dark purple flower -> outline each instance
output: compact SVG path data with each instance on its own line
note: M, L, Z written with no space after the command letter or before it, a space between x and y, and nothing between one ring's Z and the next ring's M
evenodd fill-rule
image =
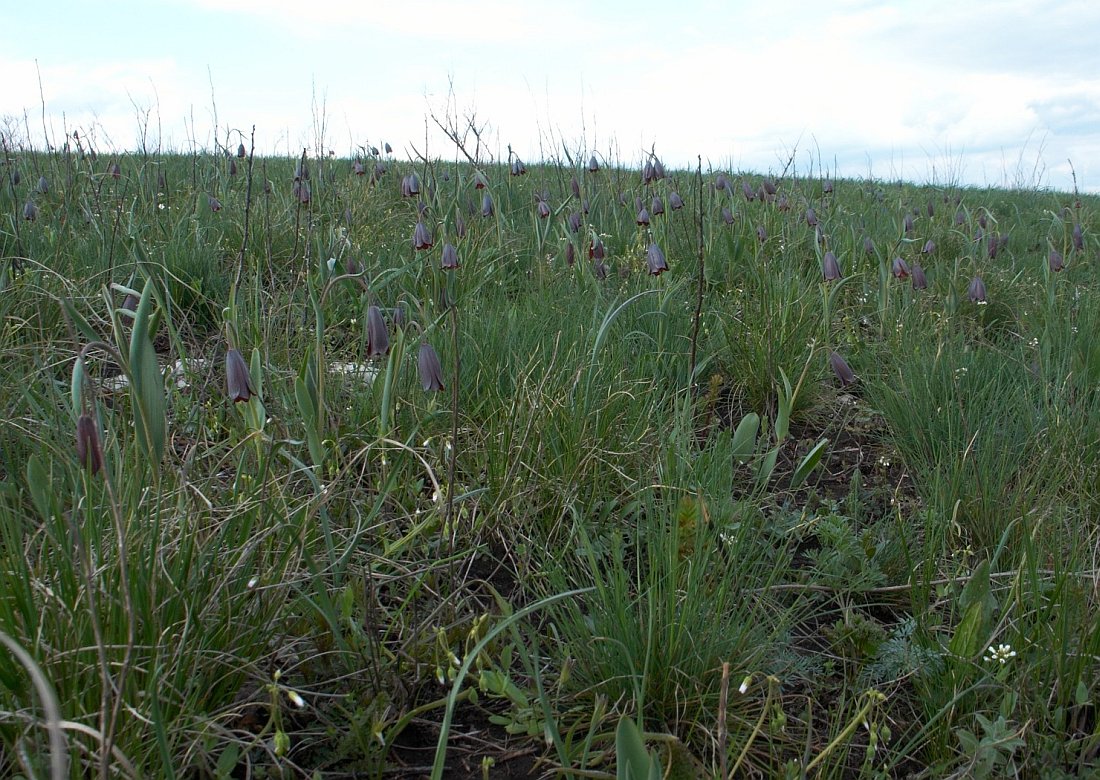
M669 207L673 210L679 210L684 207L684 203L681 197L677 192L673 191L669 196Z
M228 397L234 402L246 402L252 397L257 395L246 363L240 351L235 348L229 348L226 354L226 376Z
M600 238L597 237L592 240L590 240L588 253L590 259L594 259L598 261L602 261L606 255L604 244Z
M822 264L823 272L824 281L835 281L842 278L838 260L834 252L830 250L825 253Z
M873 254L875 251L875 246L873 240L869 236L865 236L863 242L863 249L866 254Z
M485 189L488 183L487 179L483 173L477 170L474 175L474 179L475 189Z
M456 213L454 228L456 236L460 239L465 238L466 234L466 224L462 215L460 212Z
M231 176L236 176L238 172L237 165L235 160L231 159L229 162L228 173Z
M980 212L978 221L980 226L983 230L987 228L988 224L987 219L987 214L984 208Z
M1083 251L1083 232L1080 223L1075 223L1072 233L1072 242L1076 251Z
M716 178L714 186L717 191L725 191L727 192L731 190L730 182L724 173L719 173Z
M908 213L905 216L903 223L903 227L905 235L911 235L914 229L914 222L912 214Z
M746 201L750 202L754 201L756 195L755 191L748 181L742 180L741 185L743 195Z
M643 184L648 185L657 179L655 169L651 161L646 161L643 167L642 177L643 179Z
M756 226L756 234L759 242L764 243L767 238L767 234L766 229L764 225L761 224Z
M375 305L370 305L367 311L367 357L371 359L378 357L383 357L388 354L390 347L388 331L380 309Z
M311 200L311 188L308 181L296 181L294 185L295 194L302 204L309 204Z
M549 217L551 213L551 209L545 200L540 199L537 204L537 211L539 218L545 219Z
M402 197L414 197L419 195L420 191L420 183L416 173L410 173L402 178L401 187Z
M892 265L892 272L895 278L900 279L904 279L910 277L912 272L907 262L902 257L898 256L894 258Z
M208 205L211 211L216 213L221 210L222 206L218 198L211 195L207 196Z
M727 207L723 207L721 211L721 215L723 220L725 224L730 225L734 224L734 215L732 211Z
M567 218L567 226L572 233L576 233L579 232L582 222L582 218L580 212L571 212Z
M808 207L805 213L805 219L807 226L812 227L816 227L818 224L818 219L815 211L812 207Z
M36 221L38 214L38 209L36 205L33 201L27 200L23 209L23 218L28 221Z
M527 171L526 167L520 158L516 157L511 166L511 176L518 176L525 175Z
M914 290L923 290L927 288L928 284L923 269L918 262L913 262L911 269L911 276L912 286Z
M968 289L968 298L971 303L979 303L986 302L987 296L985 285L980 276L975 276L970 283Z
M934 218L934 205L932 200L930 199L927 204L926 211L929 218Z
M427 227L422 221L418 221L414 230L414 235L413 239L414 249L418 251L431 249L433 242L433 238Z
M422 386L425 391L441 391L445 389L442 379L442 370L439 357L434 348L427 341L421 341L418 356L418 368Z
M1061 272L1064 268L1064 259L1061 253L1054 249L1051 249L1048 258L1048 265L1051 271L1056 272Z
M567 266L571 267L575 264L576 252L575 247L572 241L568 241L566 249L566 262Z
M822 190L823 194L832 194L834 190L834 185L832 180L825 180L822 185Z
M829 360L831 368L843 387L848 387L856 382L856 376L844 358L835 351L830 351Z
M1001 244L998 235L995 233L990 233L988 237L988 246L987 250L989 259L994 259L996 258L1001 247Z
M786 195L781 195L778 199L776 204L779 211L789 211L791 207L789 200Z
M650 225L650 217L649 213L645 208L641 208L638 212L636 216L636 225L643 225L647 226Z
M355 175L360 176L365 175L366 171L365 167L361 161L357 160L353 163L352 171Z
M494 210L493 202L490 194L486 192L483 196L482 203L481 213L483 217L489 217L493 216Z
M921 251L922 254L928 255L932 254L935 250L936 246L933 240L929 238L924 245Z
M247 153L244 144L240 143L237 149L237 157L241 159L245 158Z
M662 199L658 196L654 196L651 202L651 206L650 211L653 216L662 215L665 213L665 208Z
M571 179L570 185L573 196L579 200L581 196L580 184L575 174Z
M444 244L442 252L442 259L441 266L443 270L453 270L459 268L460 264L458 254L456 248L449 242Z
M597 159L595 155L592 155L588 163L588 171L591 173L595 173L599 171L600 167Z
M47 194L49 190L49 186L47 178L41 175L38 181L37 190L39 194Z
M588 215L590 211L590 202L586 197L582 202L582 211L584 215Z
M103 463L102 451L96 422L92 416L86 413L80 415L77 422L76 453L78 462L93 475L101 470Z
M385 143L384 144L384 150L386 154L390 154L392 153L392 149L391 145L387 142Z
M955 218L955 222L956 226L962 226L965 222L965 215L964 210L960 209L956 211Z
M649 245L647 252L647 270L650 275L658 276L669 269L664 253L655 241Z
M764 190L767 195L772 196L776 195L777 191L777 184L772 180L767 178L762 181L762 186Z

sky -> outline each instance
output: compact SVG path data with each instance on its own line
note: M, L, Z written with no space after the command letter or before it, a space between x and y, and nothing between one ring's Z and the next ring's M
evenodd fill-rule
M569 151L585 160L592 154L638 166L652 148L668 167L693 167L700 154L705 168L774 173L850 178L902 179L930 184L1073 189L1072 170L1082 191L1100 192L1100 4L1097 0L833 0L827 2L800 0L598 0L310 0L53 0L47 6L15 1L4 10L6 41L0 52L0 126L30 146L60 145L74 129L103 150L215 150L216 142L249 145L253 124L257 152L292 155L322 150L350 156L361 146L391 144L397 158L426 153L451 160L458 153L431 120L474 122L493 157L506 159L509 145L528 163Z

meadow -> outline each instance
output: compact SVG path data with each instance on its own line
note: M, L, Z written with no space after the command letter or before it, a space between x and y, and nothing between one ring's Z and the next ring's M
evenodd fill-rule
M31 150L5 138L0 199L0 773L11 777L324 778L353 777L772 778L1100 777L1098 559L1100 552L1100 200L1076 193L829 179L818 165L751 174L707 167L667 171L655 152L625 162L607 150L565 149L538 165L508 158L409 159L365 145L353 156L258 157L240 133L212 150L167 154L112 152L77 136L57 150Z

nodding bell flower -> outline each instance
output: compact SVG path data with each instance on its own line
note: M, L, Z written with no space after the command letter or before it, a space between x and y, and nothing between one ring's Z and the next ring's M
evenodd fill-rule
M590 211L590 203L589 199L585 198L582 202L582 211L584 215L588 215Z
M832 194L834 190L834 185L832 180L825 180L822 185L822 190L823 194Z
M805 220L808 227L817 227L818 223L818 219L815 211L812 207L808 207L805 213Z
M402 178L401 187L401 191L402 197L414 197L419 195L420 191L420 183L416 173L410 173Z
M231 159L229 162L228 173L231 176L236 176L238 172L237 165L235 160Z
M664 252L655 241L649 245L647 252L647 268L649 275L658 276L669 269Z
M567 266L571 267L575 264L576 254L575 246L572 241L568 241L566 248L566 257L565 257Z
M665 213L665 208L662 199L658 196L654 196L651 202L651 206L650 211L653 216L662 215Z
M442 259L441 266L443 270L453 270L459 268L460 264L458 254L456 248L449 242L444 244L442 252Z
M569 230L574 234L579 232L582 222L582 218L580 212L571 212L567 218L567 225Z
M1084 248L1083 243L1083 232L1080 223L1075 223L1072 233L1072 239L1075 251L1083 251Z
M929 218L933 218L935 211L933 201L930 199L927 204L926 211Z
M388 354L390 346L387 328L380 309L377 305L368 306L367 318L367 358L383 357Z
M988 227L987 214L986 210L984 208L980 211L978 221L979 225L983 230Z
M873 254L875 250L875 246L873 240L869 236L865 236L863 242L863 249L866 254Z
M914 229L914 222L913 218L911 214L907 213L905 216L903 223L903 227L905 235L911 235Z
M483 217L489 217L493 216L494 210L492 199L488 192L483 195L481 213Z
M28 221L36 221L38 214L38 209L36 205L33 201L28 200L24 205L23 214L23 218Z
M591 173L597 173L600 169L599 163L595 155L592 155L588 163L588 171Z
M572 176L570 184L572 193L575 198L580 199L581 197L580 185L578 180L576 176Z
M955 226L962 226L965 222L965 213L961 208L956 211L955 218Z
M418 221L415 227L413 241L414 249L418 251L429 250L433 244L433 239L431 234L427 227L422 221Z
M595 276L599 280L605 280L608 276L610 270L608 266L602 259L594 260L593 268Z
M49 186L48 181L45 176L40 176L38 182L37 189L38 193L43 194L47 194L49 190Z
M102 451L96 422L91 415L84 413L79 416L77 423L76 452L78 462L93 475L99 472L103 465Z
M923 269L918 262L914 262L911 268L911 276L912 286L914 290L922 290L926 289L928 285Z
M21 182L22 179L21 174L18 168L14 168L11 173L11 177L13 185L18 186Z
M353 163L352 169L353 173L358 176L363 176L366 172L365 167L361 161L357 160Z
M465 220L460 212L456 214L454 226L456 236L460 239L465 238L467 230Z
M684 203L681 197L677 192L673 191L669 196L669 207L673 210L679 210L684 207Z
M405 302L399 302L393 310L393 324L396 329L403 330L407 323Z
M831 351L829 357L830 366L843 387L848 387L856 382L856 377L849 365L843 357L835 351Z
M237 149L237 157L241 159L245 158L247 153L244 144L240 143Z
M208 205L212 212L216 212L221 211L222 205L218 199L211 195L207 196Z
M742 181L741 186L743 195L747 202L751 202L755 200L756 195L755 191L748 181Z
M525 175L527 171L526 167L520 158L516 157L511 166L511 176L518 176Z
M647 161L644 165L642 175L644 185L648 185L657 180L657 177L655 169L651 161Z
M441 391L445 389L442 379L442 370L439 357L434 348L426 341L421 341L418 356L418 368L422 386L425 391Z
M301 204L305 205L310 203L311 199L311 190L309 182L304 180L299 181L295 180L293 187L293 191L295 196Z
M235 348L229 348L226 353L226 369L227 395L234 402L247 402L252 397L257 395L250 374L248 367L240 351Z
M997 234L995 233L990 233L988 239L988 247L987 251L989 259L995 259L1002 245Z
M767 234L765 226L761 224L756 226L756 234L759 242L762 243L766 242L767 238Z
M590 259L601 261L605 258L606 254L604 245L601 239L597 237L593 240L590 240L588 253Z
M769 179L764 179L762 183L762 187L767 195L772 196L776 195L777 191L777 186L773 180Z
M831 250L825 253L823 260L823 276L825 281L838 281L842 276L837 257Z
M734 215L731 210L727 207L723 207L721 213L722 218L725 224L730 225L734 224Z
M936 246L933 240L929 238L924 245L921 251L922 254L928 255L932 254L935 250Z
M1048 264L1051 271L1056 272L1061 272L1064 268L1064 259L1061 253L1051 248L1048 258Z
M638 212L636 218L636 224L640 226L642 225L646 226L650 225L650 217L649 213L645 208L641 208Z
M731 190L730 183L728 179L724 173L719 173L716 178L714 186L717 191L722 191L727 192Z
M910 267L902 257L898 256L894 258L892 265L892 272L894 277L898 279L904 279L910 277L912 273Z
M779 211L789 211L791 207L789 200L786 195L782 195L778 198L776 206Z
M474 179L475 189L485 189L487 186L487 180L484 174L479 171L475 171L474 175Z
M640 196L636 196L634 200L634 207L635 211L641 211L643 208L643 200Z
M370 180L375 183L379 181L386 173L386 167L381 161L377 161L374 165Z
M968 298L971 303L982 303L987 301L987 295L985 286L980 276L975 276L970 283L968 290Z
M119 163L116 162L111 165L110 172L111 177L117 180L121 178L121 169Z
M655 176L658 180L666 178L667 174L662 162L658 158L654 158L653 167Z
M386 154L390 154L392 153L392 149L391 145L387 142L386 142L383 147Z
M537 206L537 211L539 218L544 219L549 217L551 213L551 209L545 200L539 199Z

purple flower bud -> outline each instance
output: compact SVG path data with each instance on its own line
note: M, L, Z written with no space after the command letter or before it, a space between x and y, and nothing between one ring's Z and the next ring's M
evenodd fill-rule
M657 179L663 179L667 177L667 174L662 162L659 159L655 158L653 163L654 173Z
M979 225L983 230L988 227L987 214L984 207L979 214L979 220L978 218Z
M653 165L651 161L647 161L644 165L642 175L644 185L648 185L657 179L656 173Z
M927 214L929 218L933 218L935 213L933 201L930 199L927 204L926 209Z
M367 311L367 357L370 359L387 356L390 346L387 328L380 309L375 305L370 305Z
M728 192L731 188L729 180L724 173L719 173L716 178L714 186L717 191L723 191Z
M445 389L442 379L442 370L439 357L434 348L425 341L421 341L418 356L418 368L422 386L425 391L441 391Z
M390 154L392 153L392 149L391 145L387 142L385 143L384 144L384 150L386 154Z
M766 229L764 225L761 224L756 226L756 234L759 242L764 243L767 238L767 234Z
M511 176L517 176L526 175L527 170L523 162L517 157L516 157L511 166Z
M776 195L777 191L777 185L773 180L765 178L762 183L762 187L767 195L772 196Z
M40 176L38 181L37 190L39 194L47 194L49 190L49 186L48 181L45 176Z
M911 235L914 229L914 222L912 214L908 213L905 216L903 224L904 230L905 235Z
M580 185L578 180L576 176L572 176L570 184L572 193L575 198L580 199L581 195Z
M863 242L863 249L866 254L873 254L875 251L875 246L873 240L869 236L865 236Z
M245 158L247 154L246 149L243 143L240 143L237 149L237 157L241 159Z
M576 254L575 246L572 241L567 243L566 252L566 262L567 266L571 267L575 264Z
M235 348L230 348L226 354L226 369L227 395L234 402L246 402L252 397L257 395L246 363L240 351Z
M965 215L964 210L960 209L956 211L955 218L955 226L962 226L965 222Z
M79 416L77 423L76 453L78 462L93 475L99 472L104 464L97 426L93 417L86 413Z
M231 159L229 162L228 171L229 176L236 176L238 172L237 165L235 160Z
M606 253L604 245L601 239L597 237L589 242L589 258L601 261L605 258Z
M455 223L454 227L456 236L460 239L465 238L467 230L465 220L460 212L456 214Z

